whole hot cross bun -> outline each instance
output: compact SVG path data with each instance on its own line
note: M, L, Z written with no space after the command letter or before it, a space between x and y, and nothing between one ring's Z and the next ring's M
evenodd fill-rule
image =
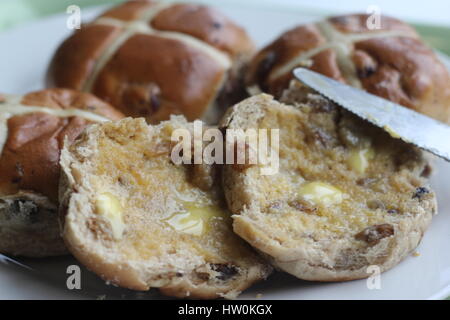
M48 72L48 85L71 88L93 93L115 106L127 115L135 117L146 117L149 122L158 122L169 118L170 114L183 114L190 120L201 118L209 122L215 122L223 112L223 108L227 107L241 99L245 94L243 83L242 71L254 50L253 43L245 31L218 11L204 6L192 4L172 4L148 0L130 1L111 9L76 32L61 45L55 54Z
M431 49L426 46L412 27L396 19L385 16L381 16L379 28L369 29L367 23L369 16L362 14L335 16L313 24L299 26L286 32L258 53L250 65L246 85L253 90L267 92L279 98L292 78L292 70L297 67L305 67L340 81L344 82L446 122L450 122L450 77L448 71Z

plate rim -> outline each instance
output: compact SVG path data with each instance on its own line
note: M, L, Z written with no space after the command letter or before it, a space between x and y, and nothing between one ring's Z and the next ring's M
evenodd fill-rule
M449 284L427 298L425 299L428 300L437 300L450 299L450 282ZM25 26L26 25L22 24L17 27L8 29L6 30L0 31L0 34L7 33L13 31L14 29L18 29ZM51 16L44 16L46 17L41 17L38 19L25 24L31 24L36 23L40 21L45 20ZM102 6L90 6L88 9L93 10L98 7L99 8ZM53 16L60 15L63 13L55 13L57 14L51 15Z

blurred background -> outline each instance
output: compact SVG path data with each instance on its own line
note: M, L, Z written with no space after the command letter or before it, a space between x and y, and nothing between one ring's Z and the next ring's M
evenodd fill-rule
M394 0L343 0L339 1L319 0L198 0L193 2L197 2L222 5L226 3L244 5L254 5L275 8L282 8L300 10L304 10L309 14L333 14L342 12L357 11L359 12L364 11L370 6L375 5L379 7L383 13L393 15L397 17L421 24L444 25L450 27L450 1L446 0ZM67 6L73 4L83 7L106 4L115 4L121 2L121 0L0 0L0 29L4 29L13 25L45 15L51 14L64 11Z
M242 7L249 7L256 6L262 9L297 11L301 14L311 16L320 16L353 12L366 12L369 7L377 6L383 14L391 15L408 21L413 24L430 45L450 54L450 41L446 40L450 38L450 0L395 0L343 0L339 1L319 0L193 0L189 2L212 4L222 7L237 4ZM45 16L64 12L69 5L77 5L83 8L100 5L117 4L123 0L0 0L0 32L13 27ZM184 0L179 1L167 0L173 2L183 2Z
M395 0L343 0L339 1L319 0L190 0L194 2L215 5L221 7L237 5L243 8L257 7L263 9L282 11L297 12L302 15L315 16L322 16L353 12L366 12L375 5L384 14L391 15L407 21L413 24L428 44L446 53L450 54L450 9L450 0ZM68 5L77 5L83 8L102 5L113 5L124 1L122 0L0 0L0 32L40 18L44 16L65 12ZM165 0L171 2L187 2L184 0Z

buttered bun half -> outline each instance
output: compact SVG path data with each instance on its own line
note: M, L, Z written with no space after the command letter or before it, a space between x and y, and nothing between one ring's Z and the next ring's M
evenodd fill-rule
M223 129L242 128L279 129L279 171L272 175L261 175L259 166L224 166L223 179L225 193L228 205L233 214L233 230L270 260L273 265L301 279L317 281L340 281L364 278L372 275L371 266L382 272L395 266L416 248L437 209L435 194L429 185L428 177L430 168L423 152L399 140L392 138L385 132L341 109L330 101L314 93L304 93L294 88L283 96L285 103L281 103L264 94L247 99L231 109L221 124Z
M61 158L62 178L60 186L61 217L63 237L71 253L88 268L106 280L122 287L138 290L157 288L164 294L177 297L206 298L233 298L252 284L268 276L272 269L249 246L233 232L230 212L226 208L220 183L220 170L209 165L174 164L171 157L173 144L170 137L175 130L182 129L192 133L193 125L179 115L156 126L147 125L144 119L125 119L117 122L94 125L88 128L77 141L64 147Z

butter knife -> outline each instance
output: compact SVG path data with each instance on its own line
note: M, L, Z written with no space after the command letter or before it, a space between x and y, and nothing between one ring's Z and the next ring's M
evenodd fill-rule
M18 266L25 269L30 270L28 271L33 271L33 269L28 266L21 263L9 257L2 254L0 254L0 264L8 265L13 265Z
M293 71L296 78L309 87L351 112L388 132L394 138L399 139L412 144L450 162L450 126L410 109L364 91L347 85L307 69L302 68L298 68Z

